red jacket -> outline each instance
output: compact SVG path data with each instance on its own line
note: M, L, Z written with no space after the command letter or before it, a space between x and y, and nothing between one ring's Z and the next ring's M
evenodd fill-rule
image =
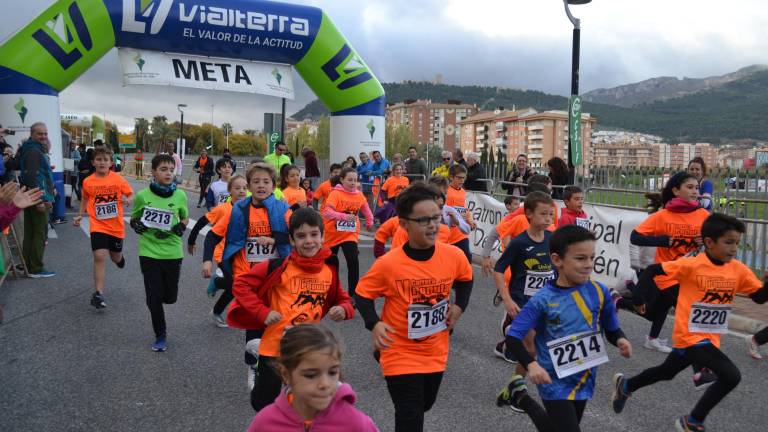
M330 253L330 249L324 248L313 258L299 257L295 250L286 258L273 259L259 263L253 266L249 272L235 278L232 289L234 299L231 304L227 316L227 322L230 327L253 330L265 328L264 321L271 310L270 305L270 290L279 283L282 275L290 260L305 270L313 273L318 272L325 266L330 266L333 277L331 286L323 308L323 317L327 314L330 308L337 305L343 307L346 313L346 319L353 319L354 311L350 297L340 284L338 276L338 258Z
M567 225L577 225L577 219L588 219L587 213L582 210L581 212L575 212L564 207L561 211L561 215L558 224L558 228Z

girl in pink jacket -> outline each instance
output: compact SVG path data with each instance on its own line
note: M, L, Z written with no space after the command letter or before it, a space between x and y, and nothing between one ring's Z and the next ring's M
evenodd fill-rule
M247 431L252 432L266 431L274 432L379 432L372 420L354 406L356 396L350 385L340 382L341 352L340 346L333 333L321 324L303 324L287 330L280 343L279 370L286 386L274 402L263 409L255 416Z

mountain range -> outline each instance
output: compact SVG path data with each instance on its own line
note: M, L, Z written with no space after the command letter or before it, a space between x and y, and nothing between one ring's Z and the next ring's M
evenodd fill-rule
M660 77L609 89L597 89L584 94L583 112L588 112L598 118L598 129L622 129L662 136L668 142L710 142L716 144L741 140L768 140L768 66L753 65L722 76L697 79L689 78ZM514 106L520 108L530 106L540 111L553 109L566 110L569 103L566 97L536 91L484 86L464 86L405 81L401 83L383 83L388 103L400 102L406 99L429 99L435 102L444 102L450 99L477 105L480 110L489 110L499 106L510 109ZM315 100L293 115L297 119L318 118L329 113L320 101Z

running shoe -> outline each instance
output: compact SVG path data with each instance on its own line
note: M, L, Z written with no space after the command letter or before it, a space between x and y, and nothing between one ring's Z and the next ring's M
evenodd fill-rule
M498 407L509 406L514 412L523 413L525 412L518 404L521 397L527 394L527 387L523 376L516 374L511 377L510 381L505 388L501 390L497 397L496 403Z
M498 357L509 363L514 364L518 363L512 354L507 352L505 348L505 342L502 341L498 343L494 349L494 354Z
M223 312L220 314L216 314L216 313L212 311L211 314L214 322L218 327L223 328L228 328L228 326L226 322L225 313Z
M763 358L762 354L761 354L759 345L755 342L754 337L750 337L746 339L747 346L749 355L754 359L758 360Z
M494 296L492 302L494 307L498 307L502 302L503 300L497 290L494 294Z
M160 336L156 337L155 341L152 345L152 351L159 352L165 352L167 349L167 343L165 334Z
M125 257L123 256L122 256L120 261L116 263L116 266L121 269L122 269L125 267L126 263Z
M624 391L626 380L625 376L620 373L616 373L613 378L613 385L612 404L614 412L618 414L622 412L624 408L626 402L631 395L631 394Z
M649 350L656 351L663 353L670 353L673 349L667 345L667 340L658 338L651 338L646 335L646 340L644 344L644 347Z
M255 385L257 372L258 362L255 364L251 365L247 365L247 384L249 391L253 390Z
M53 224L65 224L69 221L65 218L57 218L53 220Z
M619 310L618 305L619 300L622 298L622 295L616 290L612 288L610 289L611 301L613 302L615 310L617 311Z
M32 278L38 279L39 278L48 278L56 276L56 273L51 271L43 270L37 273L29 273L29 277Z
M218 278L217 277L213 277L211 278L210 278L208 286L206 291L208 296L212 298L215 297L216 292L218 289L216 283L216 282Z
M687 414L676 419L675 424L675 428L677 432L705 432L705 428L703 424L697 423L693 423L689 422Z
M694 373L693 378L694 386L697 391L701 391L705 389L711 385L717 380L717 376L710 370L706 368L702 368L700 372Z
M91 298L90 303L91 305L97 309L101 309L106 307L107 305L104 300L104 299L103 295L95 291Z

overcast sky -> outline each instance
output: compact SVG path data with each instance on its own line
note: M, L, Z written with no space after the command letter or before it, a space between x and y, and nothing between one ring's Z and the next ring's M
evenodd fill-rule
M323 8L383 83L409 80L432 80L436 74L442 74L445 83L492 85L535 90L564 95L570 91L571 26L559 0L295 0ZM767 63L768 41L764 36L768 23L768 13L761 0L733 0L724 3L695 0L595 0L590 4L571 8L582 21L581 62L581 91L618 86L658 76L701 77L724 74L751 64ZM60 95L62 113L92 113L104 115L124 128L131 128L135 117L164 114L172 121L178 118L177 103L187 103L185 122L210 121L213 103L215 124L231 121L236 130L262 127L263 112L280 112L279 99L246 94L147 86L122 87L117 51L113 50ZM3 21L0 27L0 39L4 39L52 3L48 0L3 0ZM296 75L297 99L288 104L289 115L314 99L313 94Z

